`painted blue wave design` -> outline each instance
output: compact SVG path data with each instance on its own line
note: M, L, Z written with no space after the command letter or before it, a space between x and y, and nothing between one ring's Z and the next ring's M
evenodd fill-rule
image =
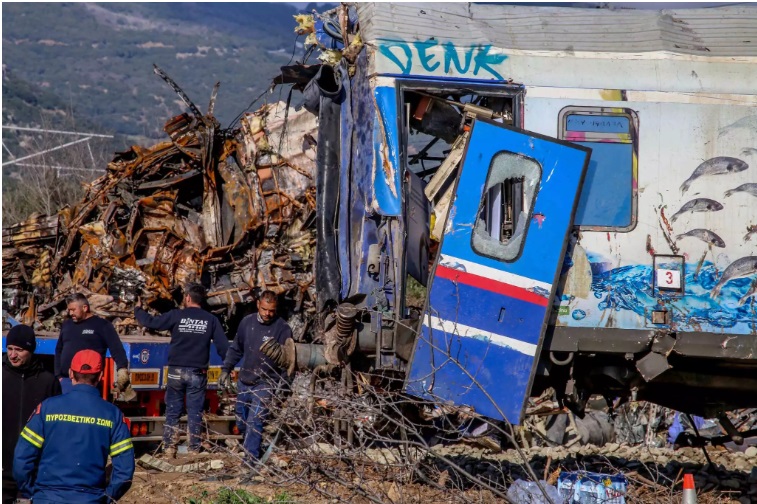
M576 309L572 311L572 315L573 319L577 320L581 320L585 318L587 313L583 310L579 309Z
M671 312L673 324L682 329L707 331L707 326L723 329L733 328L740 324L746 324L745 330L757 331L757 301L753 296L739 306L739 301L747 292L754 278L750 277L734 279L726 283L718 296L711 298L710 293L723 273L723 269L717 270L712 262L705 262L697 275L696 264L685 264L684 287L685 291L683 295L673 295L662 292L653 292L652 284L653 274L652 267L641 265L620 267L608 270L603 267L606 263L592 263L592 290L595 298L599 299L598 308L602 310L630 310L642 317L650 318L652 309L667 309Z

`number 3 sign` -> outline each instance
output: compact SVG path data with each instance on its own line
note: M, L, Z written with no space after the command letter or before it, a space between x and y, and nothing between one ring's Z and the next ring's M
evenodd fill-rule
M656 269L656 284L658 288L665 289L680 289L681 285L681 274L679 270L661 269Z

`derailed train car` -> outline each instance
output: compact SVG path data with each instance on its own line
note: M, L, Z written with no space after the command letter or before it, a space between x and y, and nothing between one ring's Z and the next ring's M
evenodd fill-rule
M318 253L316 283L320 307L339 306L321 345L298 343L282 353L291 367L346 363L405 373L405 392L469 407L486 416L521 422L527 397L553 386L563 404L581 412L591 394L649 400L687 412L713 416L725 410L757 405L755 370L757 366L757 238L757 94L757 49L746 40L753 36L757 10L749 6L669 11L624 11L465 4L358 4L355 15L320 19L314 32L327 56L342 56L333 67L325 65L305 89L306 99L318 116ZM427 288L425 308L414 315L407 305L407 292L416 281Z

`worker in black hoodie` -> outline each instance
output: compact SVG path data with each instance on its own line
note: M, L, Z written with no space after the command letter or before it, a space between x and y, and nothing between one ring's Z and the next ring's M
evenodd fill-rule
M202 414L206 393L211 340L215 343L217 354L224 360L229 344L220 321L212 314L202 308L206 295L205 287L196 283L188 283L184 289L183 308L154 317L141 308L141 300L135 307L135 317L139 324L147 328L157 330L171 330L171 341L168 353L167 383L165 396L166 414L163 439L164 445L164 453L170 458L175 456L178 432L177 428L186 397L186 404L189 432L189 453L199 453L201 449Z
M66 298L67 308L70 319L64 321L61 328L55 351L54 371L56 376L60 381L63 392L68 393L73 386L68 374L69 368L74 355L81 350L88 349L96 351L104 358L109 350L117 368L116 379L114 385L126 401L130 400L137 395L130 387L129 359L122 343L112 323L107 320L95 315L92 311L87 297L80 293L73 293Z
M3 504L12 503L17 497L28 498L30 496L17 496L17 486L12 474L12 467L15 447L21 431L34 410L43 400L61 393L60 383L51 372L45 370L42 364L34 354L36 347L36 338L32 328L25 325L16 325L9 330L6 339L6 353L3 357L2 370L2 487Z

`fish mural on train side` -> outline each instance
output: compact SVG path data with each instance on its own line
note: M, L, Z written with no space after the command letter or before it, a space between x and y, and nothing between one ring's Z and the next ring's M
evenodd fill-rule
M696 198L685 203L671 218L671 222L675 222L680 216L687 213L704 212L710 211L713 212L723 210L723 205L717 201L706 198Z
M646 320L645 324L651 328L651 311L664 308L658 303L663 302L671 317L671 326L684 331L720 332L723 328L735 333L748 333L757 331L757 321L755 317L757 288L757 256L749 256L738 259L724 270L708 260L701 265L690 263L684 264L683 280L684 294L659 292L653 285L654 272L651 265L632 265L609 268L610 258L588 253L592 274L590 294L586 299L573 297L568 291L562 295L558 324L576 327L595 327L607 325L612 318L616 327L624 327L622 313L634 314Z
M576 297L567 292L562 295L558 312L558 324L580 327L612 326L622 328L638 328L640 321L633 314L642 318L641 327L655 327L651 319L651 312L662 309L670 313L670 326L681 331L721 332L724 328L735 334L757 332L757 255L747 255L732 261L724 253L713 257L713 261L706 261L707 250L697 262L671 263L671 268L681 268L682 292L659 290L654 284L654 266L647 264L617 266L614 260L601 254L587 251L586 255L591 269L591 284L588 297ZM698 240L708 245L709 253L726 247L726 242L719 233L727 231L693 226L673 235L671 224L688 215L719 212L725 209L725 204L712 198L705 192L704 197L696 197L684 202L668 221L663 218L663 232L673 254L678 254L679 248L670 237L675 235L675 242ZM708 159L697 166L680 187L681 194L685 194L696 180L716 175L729 175L749 170L749 163L734 157L720 156ZM751 196L757 197L757 182L731 183L724 187L723 197L734 201L736 207ZM743 241L748 242L757 232L757 224L747 225ZM647 235L647 253L657 255ZM574 265L566 258L563 274ZM733 129L743 127L743 121L731 125Z
M677 235L676 240L680 240L687 237L696 238L715 247L721 248L725 248L726 245L723 239L715 233L706 229L694 229L684 233Z
M722 175L741 172L749 168L749 165L744 161L737 158L725 156L721 156L706 160L697 167L688 179L684 181L680 188L682 194L688 190L693 182L701 177L717 175Z
M722 137L730 132L741 129L745 129L753 131L757 130L757 115L749 115L738 120L720 129L718 137Z
M730 264L725 270L721 278L712 290L710 296L714 298L718 296L726 283L734 279L747 277L756 273L757 273L757 256L748 256L739 259Z
M757 197L757 183L745 183L733 189L728 190L724 193L724 197L729 197L737 193L745 193Z

